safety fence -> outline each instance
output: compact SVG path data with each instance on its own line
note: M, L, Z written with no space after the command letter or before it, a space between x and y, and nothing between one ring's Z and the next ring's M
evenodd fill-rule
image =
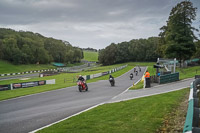
M180 80L179 79L179 72L174 73L170 74L161 75L159 81L160 84L168 83L176 81Z
M114 72L118 71L128 66L126 65L116 68L113 69L109 71L99 73L95 74L88 75L82 76L87 80L99 77L110 74Z
M55 84L55 79L51 79L53 80L49 80L35 81L28 82L18 83L14 83L7 85L0 85L0 91L9 90L17 89L21 88L25 88L37 86L49 84Z
M200 84L200 79L197 79L191 83L189 99L188 104L188 108L185 122L184 127L183 133L200 133L199 122L200 116L199 118L200 113L199 108L199 100L198 95Z
M49 71L55 71L58 69L46 69L44 70L37 70L24 72L13 73L1 74L0 73L0 77L6 76L10 76L19 75L26 74L37 73Z
M103 72L89 75L84 75L83 78L87 80L100 77L106 75L107 75L120 70L128 66L126 65L122 66L121 66L108 71ZM64 83L66 83L69 82L67 83L76 82L78 78L78 76L73 76L75 77L68 78L64 78Z

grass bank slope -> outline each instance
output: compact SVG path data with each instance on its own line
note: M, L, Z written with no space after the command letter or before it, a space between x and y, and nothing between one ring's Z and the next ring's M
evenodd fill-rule
M97 62L98 60L98 52L87 51L83 51L84 55L84 60L90 61L94 61Z
M52 69L57 68L53 66L49 64L50 65L45 65L41 64L37 65L36 64L24 65L14 65L6 61L0 60L0 74L11 73L24 72L34 70L50 69Z

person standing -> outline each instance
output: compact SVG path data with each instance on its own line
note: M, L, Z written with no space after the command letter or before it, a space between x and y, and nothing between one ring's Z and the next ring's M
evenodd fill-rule
M147 71L149 70L147 70L144 77L145 77L145 88L149 88L150 86L150 73Z
M150 72L149 74L148 69L145 74L145 78L150 78Z

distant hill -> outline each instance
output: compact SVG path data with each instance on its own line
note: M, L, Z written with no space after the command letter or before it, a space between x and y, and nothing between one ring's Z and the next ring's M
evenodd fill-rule
M84 58L82 59L89 61L93 61L98 62L98 52L88 51L89 50L85 50L83 51L84 55Z

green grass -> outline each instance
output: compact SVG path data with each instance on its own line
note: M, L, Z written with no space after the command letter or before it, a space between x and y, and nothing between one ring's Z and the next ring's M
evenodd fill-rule
M44 65L40 64L38 65L34 64L28 65L14 65L6 61L0 60L0 74L11 73L24 72L34 70L50 69L52 69L57 68L51 65Z
M97 62L98 60L98 52L87 51L83 51L84 55L84 60L90 61L94 61Z
M166 115L172 111L176 107L177 107L189 90L190 89L184 89L177 91L148 97L135 99L119 103L105 104L76 116L39 131L39 133L97 133L155 133L157 129L161 126L164 119Z
M196 74L197 75L200 75L200 66L193 66L195 67L181 68L177 68L176 71L178 71L180 74L180 80L188 78L194 78Z
M94 74L107 71L120 66L125 65L123 64L118 64L116 65L100 67L97 67L92 70L94 71L88 71L77 73L64 73L57 75L44 77L40 78L38 77L29 79L29 80L24 81L17 79L10 80L6 80L0 81L0 85L10 84L13 83L17 83L33 81L46 80L50 79L54 79L56 80L56 84L52 85L46 85L33 87L27 88L23 88L14 90L0 91L0 100L3 100L17 97L31 94L58 89L76 85L76 82L73 82L73 77L76 80L77 75L87 75ZM112 74L115 77L117 77L123 74L133 68L132 66L127 66L127 67L123 69ZM94 82L100 80L106 80L108 79L108 75L106 75L101 77L89 80L86 82Z

